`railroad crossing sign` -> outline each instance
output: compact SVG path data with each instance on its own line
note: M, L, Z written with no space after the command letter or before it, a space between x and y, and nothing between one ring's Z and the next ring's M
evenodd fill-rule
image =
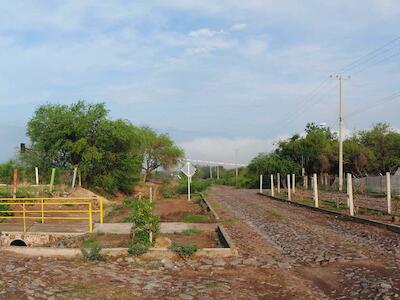
M195 174L196 170L196 168L189 162L187 162L181 169L181 170L187 177L191 177Z
M192 200L191 199L191 188L190 190L191 180L192 176L195 174L196 170L196 168L189 162L187 162L181 169L182 172L187 176L188 184L188 201Z

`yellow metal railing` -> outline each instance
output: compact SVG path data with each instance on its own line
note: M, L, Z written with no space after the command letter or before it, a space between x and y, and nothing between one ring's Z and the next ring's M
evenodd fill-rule
M103 198L99 197L75 197L73 198L0 198L0 204L6 204L11 207L7 210L2 210L0 213L9 213L13 215L9 216L5 215L0 215L0 219L22 219L23 221L24 232L26 232L26 220L40 220L43 225L46 220L88 220L89 224L89 231L92 232L93 228L93 214L99 214L99 220L102 225L103 221ZM68 205L77 206L82 205L87 207L87 209L44 209L51 205ZM65 213L87 214L87 217L79 216L58 216L56 215ZM31 206L40 206L39 210L33 210L29 208ZM40 216L33 216L30 214L40 214ZM97 205L99 209L93 209Z

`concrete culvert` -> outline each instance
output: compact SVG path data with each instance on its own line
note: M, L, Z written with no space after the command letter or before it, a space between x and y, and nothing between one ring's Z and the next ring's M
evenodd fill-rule
M10 246L21 246L25 247L28 245L22 240L15 240L11 242Z

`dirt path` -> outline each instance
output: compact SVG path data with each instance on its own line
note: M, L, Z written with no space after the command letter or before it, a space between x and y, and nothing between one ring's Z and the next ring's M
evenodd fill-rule
M384 299L400 298L400 235L384 231L370 226L338 220L334 217L284 203L263 196L259 196L255 190L239 190L229 187L213 186L208 196L223 218L228 230L244 255L272 256L279 262L281 267L289 266L292 273L308 280L313 286L318 287L328 298L363 299L369 298ZM233 215L238 222L228 220ZM247 231L242 227L244 223L247 227Z

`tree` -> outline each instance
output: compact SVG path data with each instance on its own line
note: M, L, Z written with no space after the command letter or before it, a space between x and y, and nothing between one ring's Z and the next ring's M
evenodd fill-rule
M144 181L146 182L153 171L161 167L165 169L168 169L176 165L180 159L184 157L184 151L174 143L167 134L157 134L155 131L148 127L141 127L142 148L143 164L142 168L144 172Z
M79 101L69 106L65 105L55 105L51 104L40 106L36 111L32 119L28 122L27 133L32 142L31 151L27 152L25 159L32 167L37 166L44 169L49 169L53 167L64 169L80 168L84 182L88 185L100 187L111 194L118 190L128 193L132 191L134 182L139 181L142 162L141 149L141 130L127 121L107 119L108 111L103 104L88 104L83 101Z

